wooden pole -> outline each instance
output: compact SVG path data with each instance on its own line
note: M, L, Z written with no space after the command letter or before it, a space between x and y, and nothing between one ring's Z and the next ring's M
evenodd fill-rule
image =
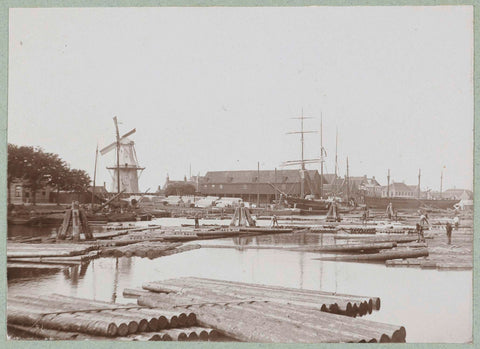
M324 171L323 173L324 167L324 160L323 155L324 157L323 140L323 117L321 113L320 133L321 146L320 151L321 172L320 185L320 198L323 198L323 181Z
M257 163L257 208L259 208L260 202L260 165L258 161Z
M76 202L72 203L72 237L73 241L79 241L80 239L80 219L79 215L78 206Z
M96 178L97 161L98 157L98 145L97 143L95 159L94 172L93 180L92 195L91 202L93 208L95 192Z

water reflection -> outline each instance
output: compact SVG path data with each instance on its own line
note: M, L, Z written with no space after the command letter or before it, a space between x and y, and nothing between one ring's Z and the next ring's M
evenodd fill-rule
M9 280L9 294L30 293L48 294L54 292L72 296L124 303L135 301L123 297L122 292L124 288L140 287L145 282L185 276L193 276L312 289L318 289L343 293L379 296L382 300L382 310L365 317L375 321L404 325L407 329L407 342L465 342L471 340L472 312L471 289L472 272L441 272L433 270L390 268L377 264L342 263L313 260L314 254L301 252L269 250L200 249L192 251L151 260L144 258L105 258L93 260L84 269L80 268L70 270L68 279L64 273L38 278Z
M73 266L68 268L64 268L63 271L64 278L69 281L72 287L76 288L78 285L79 280L83 278L85 275L87 271L90 264L90 261L85 261L87 262L82 262L82 264Z
M88 263L62 270L50 271L46 274L36 274L12 277L9 269L8 294L28 293L45 294L55 293L104 301L115 301L121 303L136 302L122 296L123 289L140 287L145 282L187 276L203 277L235 281L258 283L381 297L383 309L365 317L370 320L402 325L407 328L407 342L468 342L472 337L472 271L457 272L401 268L387 268L381 264L363 264L312 260L316 255L312 253L266 249L242 249L241 246L292 246L334 244L333 236L318 234L300 233L243 237L202 241L201 244L219 244L240 246L240 249L200 249L151 260L144 258L102 258L93 260Z

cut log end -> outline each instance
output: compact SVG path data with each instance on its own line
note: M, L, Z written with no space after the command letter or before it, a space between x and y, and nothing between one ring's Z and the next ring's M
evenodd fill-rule
M195 313L189 313L187 317L187 326L192 326L196 325L197 321L197 318Z
M129 332L129 326L126 324L125 323L120 323L122 324L118 325L118 329L117 332L118 336L126 336Z

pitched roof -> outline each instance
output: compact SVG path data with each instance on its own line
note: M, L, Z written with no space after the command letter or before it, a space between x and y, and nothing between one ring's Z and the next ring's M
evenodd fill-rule
M337 175L333 174L324 173L323 177L327 184L331 184L335 180L336 176Z
M395 191L402 191L404 192L409 191L409 192L414 190L404 183L398 182L395 183L395 182L390 185L390 190Z
M468 195L469 198L473 198L473 193L471 190L465 189L448 189L444 192L446 195L457 196L462 196L465 192L467 196Z
M209 171L202 179L202 183L254 183L258 181L262 183L299 183L301 179L299 170L263 170L259 171L251 170L240 170L238 171ZM306 171L306 176L307 174L310 178L309 171Z

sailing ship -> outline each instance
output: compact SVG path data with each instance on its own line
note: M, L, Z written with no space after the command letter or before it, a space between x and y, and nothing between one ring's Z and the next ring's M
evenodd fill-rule
M292 208L300 209L302 213L310 213L323 214L328 212L331 202L323 199L323 173L324 159L326 155L326 152L323 146L323 124L321 119L320 134L321 145L320 150L320 157L316 159L304 159L304 135L308 133L319 133L316 131L304 131L304 119L312 119L309 117L304 117L302 108L302 112L300 117L295 117L292 119L299 119L301 124L301 131L288 132L287 134L300 134L301 148L301 160L293 160L284 162L281 166L295 166L300 165L300 175L301 181L300 186L301 190L300 197L291 196L278 190L282 196L282 199ZM305 196L305 184L311 185L308 180L308 176L306 176L306 164L319 163L321 164L320 187L320 198L310 198Z

